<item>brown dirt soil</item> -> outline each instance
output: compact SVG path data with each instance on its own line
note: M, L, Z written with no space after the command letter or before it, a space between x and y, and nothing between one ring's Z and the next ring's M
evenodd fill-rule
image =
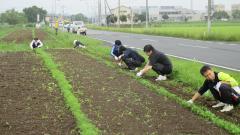
M64 101L56 84L50 77L46 69L42 67L41 61L37 58L31 53L0 53L1 62L0 65L0 132L1 135L68 135L74 135L78 134L76 128L75 121L69 110L65 108Z
M240 110L238 109L239 107L229 112L225 112L225 113L220 112L220 110L223 108L217 108L217 109L210 107L218 102L213 99L211 99L203 97L195 102L199 104L200 104L206 107L214 113L222 118L235 123L238 124L240 123ZM150 80L153 84L158 85L165 88L170 91L170 92L175 94L186 100L188 100L192 97L194 93L190 93L184 92L184 89L188 89L190 88L184 85L178 85L170 83L172 82L166 81L160 82L156 82L154 77L146 76L143 78Z
M215 134L222 135L229 134L224 130L217 127L210 122L204 120L195 115L174 102L169 100L161 95L157 95L145 87L129 77L118 72L95 60L73 50L64 50L52 50L50 51L61 66L61 70L64 71L68 79L72 85L75 93L78 97L82 105L82 109L104 134L127 134L131 135L150 134L156 134L171 135L175 134L179 135L184 134L192 134L211 135Z
M43 41L48 39L48 33L47 33L40 29L37 29L35 30L36 36L37 37L43 42L45 42Z
M32 39L32 31L30 30L25 30L21 29L23 30L17 30L13 32L10 33L1 39L3 42L7 42L10 43L14 42L18 44L21 43L26 43L26 42L28 43L29 41L29 44Z

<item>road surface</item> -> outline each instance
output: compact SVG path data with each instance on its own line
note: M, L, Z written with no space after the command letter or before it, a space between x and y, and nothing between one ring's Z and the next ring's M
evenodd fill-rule
M88 30L88 36L105 41L109 43L113 43L117 39L121 40L123 44L137 49L141 49L147 44L152 44L156 49L165 53L171 56L189 60L196 60L203 63L212 65L236 71L240 71L240 44L236 43L219 42L211 41L206 41L194 40L179 38L159 36L146 35L140 34L125 33L119 32L102 31L96 30Z

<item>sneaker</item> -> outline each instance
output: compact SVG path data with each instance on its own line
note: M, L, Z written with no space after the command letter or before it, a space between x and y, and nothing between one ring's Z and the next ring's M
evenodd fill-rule
M120 66L121 68L122 64L121 61L120 63L119 61L118 66Z
M217 104L212 106L212 108L216 108L220 107L225 106L225 103L220 102Z
M221 112L228 112L234 109L233 105L227 104L223 107L223 109L219 111Z
M167 77L166 76L158 75L160 76L156 79L154 80L157 81L162 81L167 80Z
M240 87L238 86L232 88L235 90L239 95L240 93Z
M131 69L130 72L137 72L138 70L138 68L134 68L136 69Z

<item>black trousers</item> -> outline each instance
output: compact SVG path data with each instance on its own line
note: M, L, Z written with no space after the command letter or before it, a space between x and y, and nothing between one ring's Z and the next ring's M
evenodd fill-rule
M238 105L240 103L240 99L239 97L240 95L233 89L232 89L230 85L226 84L221 84L220 89L219 87L219 92L213 88L211 89L210 90L212 94L215 99L227 104L236 105Z
M55 33L57 36L58 32L58 28L55 28Z
M39 43L35 44L37 43L33 43L32 46L34 48L39 48L37 47L41 44Z
M136 67L140 67L141 66L143 62L135 60L134 60L131 58L126 58L128 59L123 59L123 61L128 67L128 69L133 70L135 70Z
M165 75L173 73L172 72L172 66L171 65L167 66L159 63L152 65L152 68L156 73L160 75Z

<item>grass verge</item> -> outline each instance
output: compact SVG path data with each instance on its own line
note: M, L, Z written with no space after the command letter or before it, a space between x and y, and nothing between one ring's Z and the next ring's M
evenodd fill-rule
M223 41L235 41L239 42L240 40L240 27L236 25L230 26L213 26L212 29L211 33L207 33L207 27L205 26L183 26L179 25L177 28L177 26L173 26L159 27L160 26L155 27L151 27L147 29L145 28L135 28L131 29L130 27L126 28L108 27L103 27L92 25L89 26L90 29L103 30L119 32L133 33L142 34L152 35L163 36L168 36L172 37L185 38L203 40Z

